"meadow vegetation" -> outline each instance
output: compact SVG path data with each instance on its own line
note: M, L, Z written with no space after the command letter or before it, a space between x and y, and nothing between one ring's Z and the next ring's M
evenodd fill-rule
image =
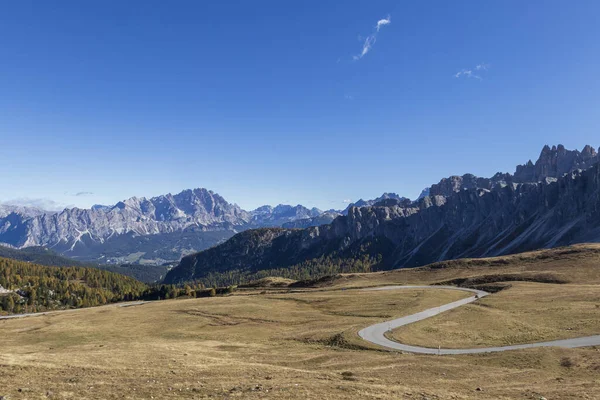
M512 279L502 283L510 286L475 303L439 316L440 322L429 325L435 318L406 327L407 332L396 332L404 341L432 346L445 342L449 347L498 344L571 337L600 332L600 309L595 306L600 281L598 246L581 246L484 260L462 260L415 269L366 274L340 274L327 279L307 281L294 289L277 282L281 279L265 279L265 285L248 285L227 296L168 300L127 307L112 305L0 322L0 394L15 399L51 398L62 399L264 398L381 399L587 399L600 398L600 361L598 349L541 348L500 353L457 356L431 356L391 352L360 340L357 333L362 327L453 301L468 295L462 292L443 290L362 291L362 287L398 284L434 284L462 278L494 284L489 277L522 274L524 282ZM558 276L567 283L544 283L530 280L539 274ZM430 326L443 330L428 332Z

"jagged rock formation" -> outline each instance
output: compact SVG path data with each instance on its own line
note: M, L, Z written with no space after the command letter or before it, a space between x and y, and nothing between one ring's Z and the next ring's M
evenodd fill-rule
M410 199L400 196L395 193L389 193L385 192L381 196L371 200L366 200L360 199L354 203L350 203L346 208L346 209L342 211L342 214L346 215L350 209L350 208L354 207L358 207L371 206L383 200L388 199L395 199L401 201L405 201L410 202Z
M337 217L331 224L299 230L266 230L245 232L210 250L186 257L166 277L166 282L177 282L193 279L201 279L208 274L234 270L258 271L262 269L285 268L323 256L355 257L376 244L381 260L374 268L380 269L418 266L437 261L456 258L492 256L575 243L600 241L600 167L597 163L584 170L578 168L591 159L573 151L569 157L559 148L543 150L542 155L550 152L551 157L540 157L538 182L519 183L502 173L488 180L468 176L461 180L448 180L437 189L432 186L431 194L411 203L389 198L370 206L350 208L346 216ZM446 191L448 195L434 194ZM595 154L592 149L585 154ZM557 178L566 169L570 170Z
M424 191L419 198L423 197L424 193L433 196L437 195L448 196L455 192L465 189L481 188L490 190L498 185L507 185L513 183L520 183L548 181L561 177L570 172L580 169L586 169L600 161L600 157L593 147L586 145L582 151L576 150L568 150L562 145L552 147L545 145L542 150L538 159L534 164L530 159L526 164L517 166L514 174L504 173L498 173L490 178L483 178L468 174L461 176L451 176L440 181Z
M547 178L560 178L565 174L578 169L586 169L600 160L597 153L593 147L586 145L581 152L577 150L568 150L562 145L550 147L545 145L535 165L530 161L524 165L517 166L513 181L518 182L537 182Z

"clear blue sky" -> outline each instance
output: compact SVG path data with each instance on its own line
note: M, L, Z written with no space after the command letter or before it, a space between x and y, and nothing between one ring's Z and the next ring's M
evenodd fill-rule
M248 209L264 204L290 203L325 208L344 208L344 199L373 198L387 190L415 198L423 188L445 176L470 172L482 176L514 171L515 165L537 157L543 145L563 143L567 148L600 145L600 1L505 0L487 1L233 1L18 1L0 1L0 200L39 199L84 207L97 203L110 204L133 195L146 197L203 186Z

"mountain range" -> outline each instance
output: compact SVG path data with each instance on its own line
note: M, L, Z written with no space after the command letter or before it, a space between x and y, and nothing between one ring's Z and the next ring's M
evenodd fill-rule
M599 156L591 146L586 146L582 151L566 149L561 145L543 148L537 161L518 165L514 174L498 173L490 178L481 178L470 174L446 178L426 189L417 201L388 197L371 204L349 207L345 215L337 216L331 223L297 230L276 228L247 231L236 235L224 243L202 252L184 257L178 266L168 272L165 282L174 283L190 280L232 283L271 273L301 278L308 268L316 273L327 272L377 270L416 266L455 258L492 256L583 242L600 242L600 175Z
M337 214L324 213L316 208L309 209L303 206L279 205L275 207L264 206L252 211L245 211L235 204L231 204L218 194L206 189L195 189L154 197L149 199L133 197L111 206L96 205L89 209L72 208L57 212L47 212L38 209L16 206L0 205L0 243L16 248L39 246L48 247L58 253L81 260L109 263L139 262L157 264L180 259L184 255L208 248L229 238L239 231L267 226L275 227L300 221L301 226L331 222Z
M287 266L324 256L345 257L349 254L376 254L382 256L374 268L420 265L424 262L464 256L493 255L569 242L568 236L575 240L596 240L592 229L587 227L577 234L565 225L555 224L562 234L552 240L549 236L553 231L545 222L542 228L529 227L533 222L541 224L541 215L550 211L539 205L556 204L560 199L547 197L567 182L583 180L584 171L593 169L600 159L594 147L586 146L581 150L568 150L560 145L552 147L545 146L536 161L517 166L514 174L498 173L488 179L468 174L445 178L425 189L417 200L413 201L394 193L386 193L373 200L359 200L343 210L323 211L298 205L263 206L249 212L207 189L185 190L175 195L167 194L151 198L133 197L111 206L96 205L88 209L71 208L58 212L51 212L29 207L0 205L0 244L19 249L38 246L50 248L55 252L79 260L107 264L135 263L161 265L224 243L238 233L259 228L284 228L271 231L262 230L247 235L255 239L261 232L271 239L259 243L283 242L285 238L293 238L298 248L285 243L288 259L282 263L278 256L268 261L269 267ZM263 268L263 260L255 266L242 258L240 262L252 270ZM588 189L578 194L577 201L587 201ZM522 238L525 231L537 235L538 239ZM563 216L564 209L552 209ZM234 267L218 266L215 271ZM441 247L432 250L433 243ZM217 246L212 252L225 248Z

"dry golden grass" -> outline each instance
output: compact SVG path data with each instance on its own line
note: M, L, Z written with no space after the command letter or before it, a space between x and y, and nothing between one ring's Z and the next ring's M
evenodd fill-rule
M464 278L492 274L530 274L540 273L566 280L571 283L592 284L600 284L600 244L581 244L572 246L547 250L543 250L491 258L454 260L437 263L422 267L364 274L341 274L335 281L335 287L354 287L377 286L391 284L434 284L458 278Z
M489 308L517 324L520 315L529 315L527 329L552 337L568 326L591 333L594 324L578 323L575 318L556 327L547 327L548 321L527 308L543 307L556 321L574 311L583 320L600 319L599 311L587 310L599 293L593 285L599 283L596 247L568 254L553 253L549 258L529 255L530 260L516 259L502 265L475 265L469 260L442 269L428 268L385 273L344 275L331 287L299 292L287 292L281 289L251 290L229 297L163 301L127 308L111 306L16 320L0 321L0 394L14 399L159 399L170 398L387 399L532 399L544 396L549 399L600 399L600 353L595 349L540 349L468 356L426 356L383 351L362 341L355 333L361 328L386 319L406 315L464 297L461 292L441 290L369 291L339 290L343 288L402 283L433 283L455 278L478 275L544 271L567 275L575 284L561 285L514 283L512 288L485 298L493 307L467 306L462 317L467 321L473 318L468 310ZM535 300L530 296L539 292L538 287L547 287L558 300L555 308L550 298ZM448 331L457 338L471 327L458 325ZM442 317L451 322L452 311ZM412 335L407 340L420 340ZM498 336L489 340L505 340Z
M508 345L569 338L600 334L600 285L563 285L517 282L511 287L477 302L450 311L424 321L397 329L389 336L393 339L404 343L432 347L461 348L484 347L495 345Z

